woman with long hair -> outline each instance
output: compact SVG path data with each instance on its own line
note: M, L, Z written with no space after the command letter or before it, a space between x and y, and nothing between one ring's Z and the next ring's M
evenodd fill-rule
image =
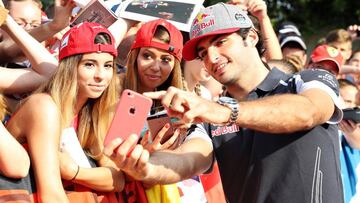
M122 89L130 89L140 93L159 90L166 90L168 87L173 86L182 89L184 89L181 70L181 64L183 41L181 33L174 25L163 19L156 19L143 24L138 31L130 50L127 63L125 76L120 77L122 81ZM141 142L150 152L170 147L174 148L180 140L178 137L180 130L175 131L174 135L169 138L168 142L161 142L163 136L165 135L166 131L170 129L170 125L165 125L157 135L151 135L147 132ZM160 102L154 101L151 113L152 114L162 110ZM151 143L148 142L150 136L154 136Z
M100 24L92 23L82 23L73 27L63 36L59 53L59 64L57 70L50 80L43 85L37 92L26 99L8 123L7 128L17 140L28 145L29 152L32 162L32 168L34 172L38 197L41 202L69 202L64 190L61 179L85 186L98 191L122 191L124 184L122 172L114 167L110 161L102 155L103 141L111 121L115 105L118 99L118 95L114 62L117 52L115 46L115 41L110 32ZM96 161L98 167L91 168L81 167L70 158L65 152L60 153L60 144L61 134L64 129L74 126L80 145L87 155Z

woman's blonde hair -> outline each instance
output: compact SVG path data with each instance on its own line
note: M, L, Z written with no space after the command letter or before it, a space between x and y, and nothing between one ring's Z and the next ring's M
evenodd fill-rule
M137 92L139 91L139 84L140 84L139 80L137 62L137 58L139 54L141 48L137 48L130 51L129 56L126 67L127 67L126 76L123 82L122 89L130 89ZM168 87L173 86L178 88L183 89L184 87L182 79L181 68L180 62L176 57L175 60L175 64L173 69L166 81L158 87L157 86L156 90L166 90ZM168 32L164 27L160 26L158 26L156 31L154 35L154 38L158 39L164 42L165 43L169 43L170 39L169 33Z
M78 127L77 132L78 138L82 147L87 153L91 157L96 159L100 157L100 155L105 135L112 120L113 113L118 99L118 89L116 81L116 68L114 63L113 66L113 75L109 85L100 97L95 99L88 99L87 101L78 114ZM78 91L77 68L84 54L79 54L67 57L60 61L58 69L49 81L37 90L37 92L44 92L50 94L59 109L61 113L61 127L63 129L71 125L75 115L75 110ZM103 39L107 39L106 37L100 36L106 33L100 33L95 39L103 38ZM109 43L107 40L102 43Z
M0 121L3 121L7 113L8 113L7 108L6 101L4 95L0 93Z

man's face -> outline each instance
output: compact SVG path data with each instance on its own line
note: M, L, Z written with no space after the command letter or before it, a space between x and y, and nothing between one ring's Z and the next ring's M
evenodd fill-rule
M244 47L244 43L242 37L236 33L229 34L225 34L206 37L200 41L197 47L197 51L198 55L204 62L205 66L210 74L218 81L223 84L227 86L232 84L237 81L241 74L241 70L244 65L244 60L251 60L246 58L246 52Z
M36 3L30 0L25 0L27 1L19 1L21 2L11 1L9 3L9 13L18 24L28 31L32 29L41 25L41 10Z

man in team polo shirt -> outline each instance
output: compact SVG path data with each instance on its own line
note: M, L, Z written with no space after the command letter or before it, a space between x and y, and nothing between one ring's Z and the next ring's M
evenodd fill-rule
M228 202L300 202L343 202L343 197L339 163L339 143L336 124L342 119L342 112L338 106L338 84L335 77L329 71L318 69L309 69L294 75L288 75L275 68L271 69L262 61L257 50L260 39L259 33L254 27L248 16L236 6L219 3L201 10L191 28L189 41L184 46L183 57L187 60L192 60L198 57L202 59L208 71L214 78L227 87L228 97L221 97L217 103L205 100L188 92L171 87L166 91L144 93L149 97L160 100L171 116L175 116L186 122L200 123L192 127L184 143L173 151L161 151L150 154L138 144L127 157L128 150L137 143L134 135L123 142L116 140L106 147L104 153L117 162L120 168L134 178L150 184L159 183L173 183L210 170L215 157L218 163L225 194ZM120 145L118 150L112 151Z

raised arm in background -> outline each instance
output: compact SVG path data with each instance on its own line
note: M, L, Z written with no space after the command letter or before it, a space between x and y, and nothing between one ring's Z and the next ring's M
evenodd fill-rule
M13 20L12 17L8 16L5 23L0 27L9 34L14 42L16 42L17 46L24 52L26 56L32 64L32 69L20 69L0 68L0 91L4 93L10 93L8 94L29 92L34 90L42 83L50 78L55 71L58 63L57 59L53 56L50 53L47 49L36 40L32 37Z
M258 19L265 50L264 56L266 60L275 59L281 59L283 58L280 45L277 37L272 25L271 20L267 13L267 6L265 1L261 0L250 0L246 1L238 0L230 0L228 3L232 4L237 5L244 10L248 11L250 13Z
M55 12L53 20L36 28L33 29L28 33L38 41L41 42L53 36L60 31L68 26L70 22L71 12L75 5L74 1L69 0L63 1L59 0L55 0ZM4 37L0 44L0 62L4 63L5 62L11 62L10 59L16 58L24 55L23 51L14 40L15 39Z

